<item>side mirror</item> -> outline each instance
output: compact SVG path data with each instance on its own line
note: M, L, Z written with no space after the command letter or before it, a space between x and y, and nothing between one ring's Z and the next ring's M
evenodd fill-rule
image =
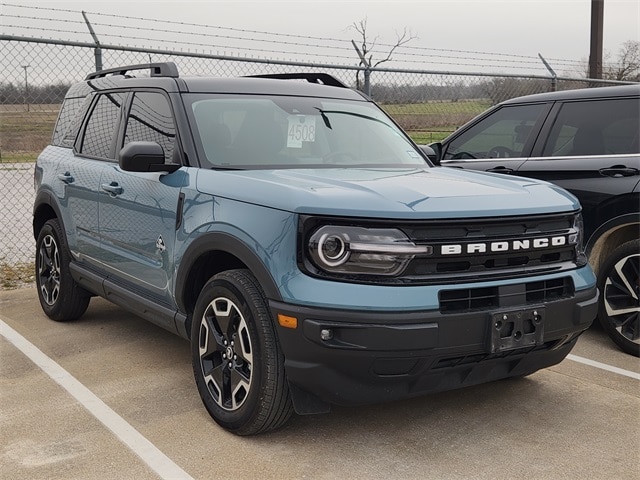
M164 149L158 143L145 141L136 141L126 144L120 151L118 158L120 167L125 171L134 172L163 172L172 173L179 169L181 165L174 163L165 163Z
M436 165L440 165L440 161L442 153L442 145L439 141L428 145L419 145L419 147L428 158Z

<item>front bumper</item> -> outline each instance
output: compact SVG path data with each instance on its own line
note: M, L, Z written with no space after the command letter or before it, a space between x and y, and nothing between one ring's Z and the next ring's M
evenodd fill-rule
M301 414L304 410L296 401L296 391L331 404L354 405L383 402L472 385L514 376L521 376L561 362L571 350L580 334L590 326L597 313L597 288L577 291L574 296L538 305L529 305L453 314L443 314L438 311L406 312L391 313L387 312L340 310L303 307L272 301L270 305L275 320L280 315L298 318L298 328L276 327L284 354L287 377L294 390L294 405ZM512 326L503 339L497 338L495 331L497 320L503 319ZM540 317L534 322L534 314Z

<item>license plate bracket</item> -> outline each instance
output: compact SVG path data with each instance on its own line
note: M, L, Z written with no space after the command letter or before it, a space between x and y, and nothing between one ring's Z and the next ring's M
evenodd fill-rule
M490 349L491 353L497 353L511 350L519 348L542 345L544 341L544 330L545 310L543 306L538 306L525 309L509 310L498 311L491 314L490 331Z

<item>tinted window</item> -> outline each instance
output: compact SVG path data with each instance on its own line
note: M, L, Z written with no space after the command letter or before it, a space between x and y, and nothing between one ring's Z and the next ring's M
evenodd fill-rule
M52 141L52 145L60 145L65 134L70 128L73 123L77 113L83 102L84 98L67 98L63 102L54 131Z
M88 121L80 150L81 154L103 158L111 158L110 152L119 116L120 108L123 102L124 95L115 93L100 95Z
M507 106L499 109L470 128L452 141L444 155L444 159L459 159L517 157L522 156L524 147L541 113L548 107L544 104L537 104L533 105Z
M159 93L137 92L134 97L128 119L125 133L124 144L135 141L149 141L158 143L163 147L166 162L171 162L174 148L175 134L175 129L171 109L166 97Z
M573 102L564 104L561 109L550 133L549 139L543 152L544 156L605 155L639 153L638 141L640 104L638 99L612 99L593 101Z

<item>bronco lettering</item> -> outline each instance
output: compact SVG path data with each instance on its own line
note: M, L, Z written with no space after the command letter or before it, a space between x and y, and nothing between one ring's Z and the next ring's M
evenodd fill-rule
M567 239L565 235L559 236L521 240L475 243L442 245L440 251L441 255L478 254L490 252L506 252L563 246L567 244Z

